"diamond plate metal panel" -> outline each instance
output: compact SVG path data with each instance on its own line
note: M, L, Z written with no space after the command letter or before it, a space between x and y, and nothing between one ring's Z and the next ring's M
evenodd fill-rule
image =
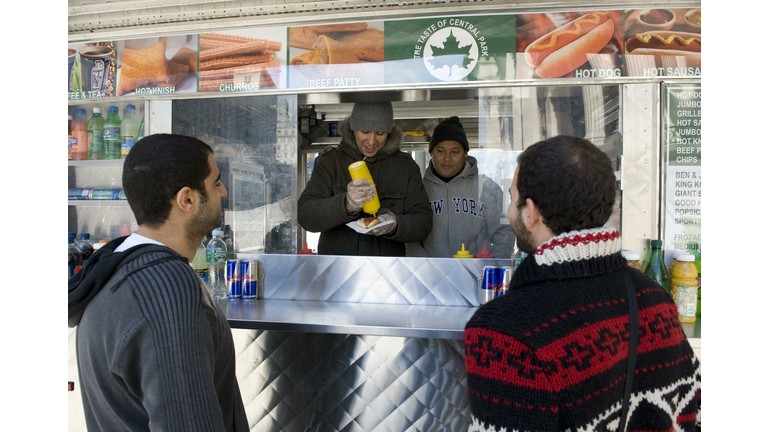
M243 330L234 329L233 333L237 352L237 374L252 431L429 431L466 429L469 423L469 412L462 342L435 339L339 335Z
M434 306L478 306L477 289L480 270L484 265L502 266L511 264L511 260L494 260L434 258L368 257L299 255L251 254L237 254L238 258L256 259L262 262L264 299L388 304Z

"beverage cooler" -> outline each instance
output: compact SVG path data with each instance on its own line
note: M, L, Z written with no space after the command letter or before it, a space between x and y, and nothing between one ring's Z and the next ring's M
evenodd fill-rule
M359 101L392 101L396 124L406 133L402 147L424 171L430 162L428 143L437 123L452 116L459 116L480 171L502 188L505 211L518 155L535 142L564 133L591 140L612 159L618 187L615 208L608 224L621 231L624 250L637 252L644 267L650 256L652 240L662 240L668 265L677 250L701 251L701 58L701 10L699 2L680 2L670 9L629 1L596 4L564 1L542 6L528 1L367 2L261 2L256 7L228 2L139 5L140 9L114 7L129 2L119 1L100 6L69 0L69 115L75 121L81 108L89 121L97 107L105 118L114 105L121 120L131 104L141 125L134 139L154 133L178 133L196 137L212 146L228 196L222 202L224 236L232 258L260 261L258 300L217 300L233 328L237 358L237 375L252 431L357 430L421 431L466 430L470 418L464 367L463 326L478 307L478 287L482 266L512 266L512 256L478 259L317 256L317 235L297 224L297 200L312 173L316 155L340 142L338 125ZM88 233L93 244L135 232L138 226L122 193L122 159L68 160L68 227L70 233ZM568 66L547 64L536 51L550 32L596 31L603 27L600 45L575 54ZM77 383L69 395L69 431L85 430L74 349L75 329L69 329L69 380ZM701 319L683 324L692 346L700 358ZM661 51L648 45L659 36L674 45L686 40L687 51ZM505 213L492 216L508 225Z

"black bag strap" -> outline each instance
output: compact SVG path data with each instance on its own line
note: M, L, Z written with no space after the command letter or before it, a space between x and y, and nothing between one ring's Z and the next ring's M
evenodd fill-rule
M629 353L627 363L627 377L625 383L625 387L624 398L622 406L622 412L618 432L624 432L625 430L632 389L639 335L639 322L637 297L634 285L629 271L624 267L623 272L627 293L628 304L630 311L629 315L630 329L630 340Z

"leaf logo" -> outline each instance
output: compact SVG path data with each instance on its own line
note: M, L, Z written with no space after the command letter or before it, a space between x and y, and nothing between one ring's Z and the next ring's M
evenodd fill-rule
M435 78L445 81L457 81L463 79L475 69L479 55L478 45L472 34L460 27L446 27L432 34L425 46L423 59L426 68Z

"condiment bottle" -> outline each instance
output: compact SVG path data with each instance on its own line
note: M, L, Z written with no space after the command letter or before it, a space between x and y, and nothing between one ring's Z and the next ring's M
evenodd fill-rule
M348 169L353 180L361 178L366 179L372 184L374 183L372 177L365 161L358 161L349 165ZM368 214L376 215L380 207L380 202L376 191L374 198L367 202L363 206L363 211Z
M475 256L475 258L484 259L491 259L495 258L495 256L491 254L491 252L487 250L486 245L485 243L483 246L483 250L479 251Z
M639 253L632 251L622 250L621 253L622 255L627 261L628 266L632 267L642 272L642 268L639 262Z
M305 247L298 252L298 254L311 255L315 255L315 254L309 247L308 249L308 244L309 243L305 242Z
M678 254L677 263L672 270L672 277L670 282L672 294L678 309L679 319L680 323L692 323L696 321L696 316L698 289L698 281L696 280L698 273L694 264L695 257L689 253Z
M462 244L462 249L459 251L457 251L456 255L453 255L454 258L473 258L473 255L470 255L468 251L465 250L465 246L463 242Z

